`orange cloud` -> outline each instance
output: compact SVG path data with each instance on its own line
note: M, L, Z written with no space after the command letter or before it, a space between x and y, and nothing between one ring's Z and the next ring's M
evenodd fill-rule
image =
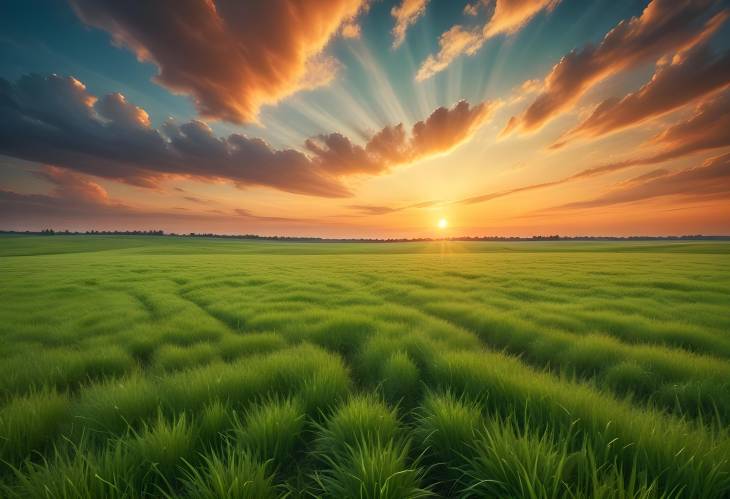
M50 182L55 186L51 194L58 198L62 198L69 199L82 204L92 204L107 205L111 204L107 191L100 185L87 177L63 168L48 165L38 172L39 176Z
M354 22L347 22L342 26L341 33L344 38L353 39L360 38L361 34L361 29L360 25Z
M511 189L483 194L456 201L456 204L475 204L519 193L551 187L574 181L606 174L641 165L657 164L701 151L716 149L730 146L730 90L700 103L691 117L672 126L651 140L649 144L659 147L659 151L652 155L607 164L585 169L573 175L553 181L527 185Z
M551 11L561 0L497 0L493 16L484 28L483 33L485 39L501 34L508 34L516 32L528 22L536 15L543 10Z
M489 117L495 105L486 101L474 106L465 101L460 101L450 109L443 107L436 109L428 118L413 125L408 139L403 124L384 127L370 139L364 147L352 144L348 138L336 133L317 137L306 142L305 146L312 155L314 163L323 171L337 175L362 173L377 174L399 165L410 163L449 151L468 140Z
M238 123L255 121L261 105L275 103L299 90L330 81L333 75L320 72L337 67L333 65L311 64L312 59L320 55L331 38L339 33L343 25L355 26L351 22L364 6L364 0L323 0L315 2L299 2L294 0L238 1L180 0L173 2L149 2L142 10L133 3L110 0L71 0L76 12L85 23L109 31L116 43L129 47L140 59L154 62L159 68L158 82L174 91L192 95L201 116ZM346 35L353 35L353 28L346 28Z
M606 194L587 201L576 202L563 205L557 209L589 208L636 202L659 197L672 196L682 197L684 201L702 201L719 198L724 199L730 194L730 153L704 161L702 166L671 173L664 170L658 170L641 176L624 183Z
M720 12L703 24L715 0L653 0L644 10L640 16L621 22L612 29L597 46L589 44L578 50L574 50L562 58L545 79L545 89L522 114L511 118L502 134L518 130L531 131L539 128L558 114L569 108L592 86L609 76L651 60L655 60L667 52L684 50L705 40L720 27L727 17L727 12Z
M621 99L608 99L602 102L587 119L575 128L562 136L551 148L558 148L579 137L597 137L633 126L676 109L700 97L730 85L730 51L726 51L722 56L716 56L707 46L701 45L684 54L677 54L669 64L659 66L652 79L636 92L627 95Z
M531 20L535 15L544 10L552 10L561 0L496 0L494 12L488 23L481 28L473 29L467 29L460 25L455 25L441 35L439 39L439 50L437 54L428 56L419 69L416 75L416 80L421 81L427 79L448 67L455 59L463 54L472 55L476 53L488 39L501 34L511 34L517 31ZM466 6L464 12L468 15L476 15L482 3L477 2Z
M459 25L455 25L439 37L439 52L435 55L429 55L419 68L415 77L417 81L422 81L447 68L450 63L462 54L471 55L475 54L481 47L484 41L480 33L475 31L466 29Z
M392 31L393 39L393 48L399 47L405 39L406 33L409 27L414 24L425 12L429 0L402 0L400 5L396 6L391 9L391 14L395 21L395 25Z

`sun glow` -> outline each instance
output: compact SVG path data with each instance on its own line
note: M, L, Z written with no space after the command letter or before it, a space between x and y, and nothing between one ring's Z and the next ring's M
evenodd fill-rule
M439 229L443 229L447 228L448 224L448 221L444 218L440 218L437 224L437 225Z

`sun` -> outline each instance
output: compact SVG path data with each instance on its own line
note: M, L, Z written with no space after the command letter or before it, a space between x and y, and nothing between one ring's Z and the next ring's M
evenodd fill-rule
M437 224L437 225L439 229L443 229L447 228L448 224L448 221L444 218L440 218Z

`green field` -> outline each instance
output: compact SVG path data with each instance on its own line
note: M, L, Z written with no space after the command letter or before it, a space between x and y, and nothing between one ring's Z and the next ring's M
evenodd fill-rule
M3 236L0 247L0 497L97 498L172 497L217 498L322 497L345 498L408 497L571 498L730 497L730 242L571 242L298 243L159 237Z

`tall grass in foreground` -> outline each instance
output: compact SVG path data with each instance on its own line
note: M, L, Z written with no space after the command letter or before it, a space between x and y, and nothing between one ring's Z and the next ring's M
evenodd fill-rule
M236 443L248 454L258 457L262 461L272 462L276 466L283 466L295 459L295 452L301 443L301 436L304 426L304 414L297 400L289 399L278 399L274 398L247 410L243 421L235 417L233 431Z
M409 446L408 442L390 440L386 442L359 440L352 446L346 446L344 450L332 456L327 455L324 457L327 467L316 475L316 481L319 486L318 496L333 498L392 499L407 499L431 496L430 492L420 485L425 470L416 463L409 461Z
M425 471L419 464L420 458L411 459L409 440L404 438L395 411L371 395L352 398L329 417L320 428L317 442L318 456L324 467L313 474L319 488L318 495L335 498L413 498L427 496L431 493L420 485Z
M657 481L657 488L662 493L680 493L685 497L720 497L730 491L730 440L724 430L717 434L710 433L704 428L647 410L638 410L623 402L577 383L561 381L547 374L527 369L516 359L493 353L462 353L447 354L435 367L434 376L445 391L449 389L473 398L484 400L484 410L491 415L505 418L514 417L519 425L529 425L539 431L548 431L552 428L575 428L575 439L585 438L593 449L605 453L604 460L615 461L624 474L634 466Z
M684 493L680 486L661 493L656 479L650 479L634 463L629 467L620 467L610 461L599 462L585 435L576 441L569 429L560 428L534 429L527 423L519 424L511 418L506 420L497 418L488 420L477 433L463 468L462 487L458 496L467 497L517 497L529 499L556 499L566 497L623 497L637 499L661 497L674 497Z
M21 463L33 450L41 450L52 442L61 431L62 427L69 418L71 403L66 395L50 391L42 391L15 399L0 409L0 469L4 468L6 464Z
M171 499L181 496L202 499L273 499L281 497L281 491L273 483L273 477L266 463L260 461L249 453L237 450L229 445L222 454L216 453L204 456L201 463L195 465L188 463L183 471L182 486L183 494L165 494Z
M730 252L727 244L568 244L304 245L173 239L145 240L114 250L114 241L86 239L59 238L35 239L43 248L0 246L0 268L0 428L0 497L50 498L363 497L487 497L654 499L730 497L730 349Z

